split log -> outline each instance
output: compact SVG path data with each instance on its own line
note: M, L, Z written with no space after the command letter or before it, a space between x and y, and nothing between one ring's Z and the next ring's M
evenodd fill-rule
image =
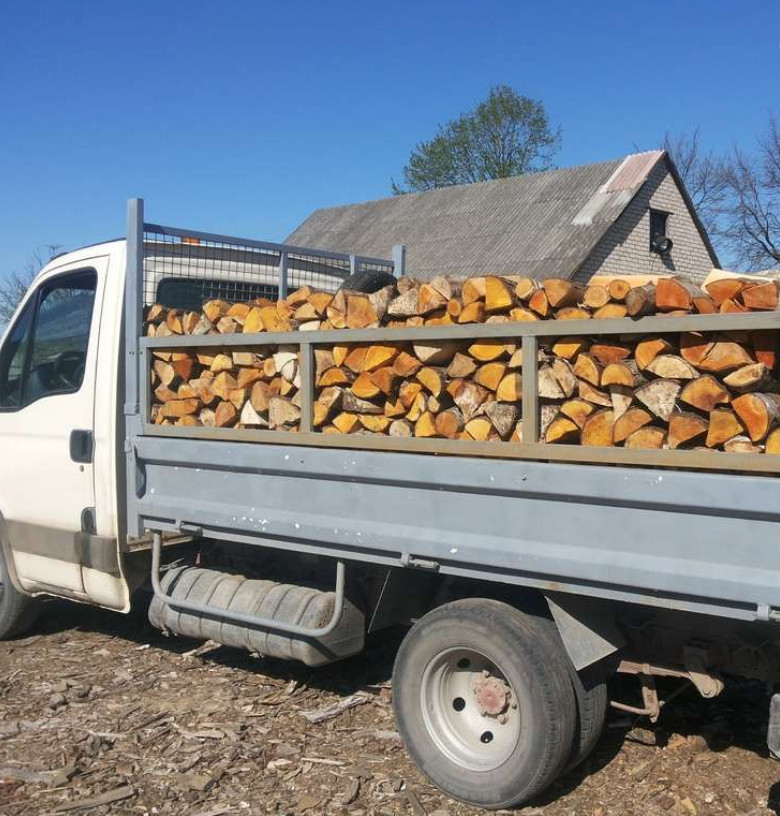
M760 390L762 386L766 384L768 379L768 374L766 366L763 362L756 362L744 366L732 372L725 377L723 381L725 385L732 389L741 393L751 390Z
M486 281L485 277L474 277L466 280L463 284L461 297L465 307L473 302L484 301L486 294Z
M570 395L565 394L558 381L551 367L545 366L539 369L538 374L538 396L542 399L558 400Z
M515 295L518 300L522 302L527 303L538 288L537 282L530 278L524 277L516 281L515 288Z
M476 417L467 423L464 430L465 434L472 439L478 441L486 441L488 438L492 429L492 425L488 419L484 417Z
M528 302L528 307L542 318L547 318L551 313L550 305L546 294L543 289L538 289L531 297Z
M609 303L594 312L591 317L596 320L613 319L618 319L627 317L627 307L622 303Z
M624 386L614 385L609 388L611 404L615 420L619 419L631 406L634 398L633 389Z
M587 349L589 345L585 338L572 336L570 337L565 337L555 341L552 348L553 354L557 357L572 361L576 359L579 354Z
M584 380L595 387L598 387L601 383L602 370L600 365L596 361L589 353L582 353L578 355L573 367L573 371L577 378Z
M544 437L545 443L574 443L579 442L580 436L580 429L574 421L565 416L559 416L551 422L546 431Z
M502 402L491 402L484 406L485 415L487 416L495 430L502 439L508 438L516 425L519 412L516 405Z
M494 276L486 276L485 281L485 309L489 313L507 310L514 305L514 295L512 287L502 278Z
M712 344L704 357L696 366L699 370L714 373L724 373L732 371L755 361L742 344L728 340L718 340Z
M383 413L383 408L368 400L360 398L349 391L343 391L342 406L344 411L349 413L360 414L364 413L369 414L379 414Z
M780 453L780 428L771 431L766 440L765 445L765 453L770 454L776 454Z
M749 338L756 360L763 363L770 371L775 369L777 361L777 353L780 346L780 331L769 329L761 329L749 332Z
M746 286L739 292L739 298L743 305L752 310L777 310L778 306L778 282L773 280Z
M666 440L666 433L663 429L653 426L646 426L635 431L625 440L624 447L631 449L660 449L664 447Z
M437 434L445 438L452 439L457 437L465 427L463 415L457 405L439 413L435 419L435 426Z
M723 447L725 452L732 453L758 453L761 449L752 442L749 437L740 435L726 442Z
M697 368L705 358L712 348L714 344L710 336L697 332L685 332L680 337L680 354L687 362Z
M670 417L667 437L669 448L674 449L688 445L698 444L705 438L709 427L708 421L697 414L689 412L676 412Z
M630 367L624 363L620 362L614 362L608 364L603 370L601 378L601 385L604 387L616 385L630 388L634 388L635 384L635 379Z
M502 379L496 391L496 397L498 401L514 403L522 400L522 375L515 372L511 372Z
M665 337L654 337L645 339L639 342L636 347L634 354L637 365L640 370L645 370L659 354L664 354L672 351L673 347Z
M575 392L577 388L577 379L570 364L566 360L554 359L551 365L552 371L565 398L571 397Z
M679 397L680 401L701 411L708 413L714 410L718 405L727 404L730 400L729 391L716 379L710 375L704 375L688 382L683 388Z
M612 403L611 396L598 389L585 380L579 378L578 383L578 394L580 398L593 404L605 407L611 407Z
M507 368L506 364L499 362L491 362L480 366L473 378L475 382L490 391L495 392L504 376Z
M552 309L561 309L567 307L575 306L582 301L585 291L583 286L568 279L556 278L549 278L542 281L541 284L547 297L547 301Z
M731 409L727 408L718 408L709 413L709 424L707 436L705 442L706 446L710 448L718 447L722 445L732 438L744 433L745 428Z
M555 320L587 320L592 318L591 313L586 309L579 307L570 306L559 309L555 314Z
M776 424L780 415L780 396L775 394L755 393L748 393L735 398L732 402L732 407L749 434L751 441L755 443L762 441Z
M733 278L724 278L705 283L704 288L718 308L726 300L735 300L739 294L748 284L739 278L735 277Z
M475 301L464 306L457 317L458 324L482 323L485 319L485 306L483 301Z
M597 343L593 343L590 347L589 354L599 362L603 366L620 362L630 357L632 353L631 347L625 344L615 341L611 341L607 340Z
M675 407L676 401L681 388L680 383L674 380L664 379L656 379L636 389L635 394L636 398L657 417L665 422L668 422Z
M690 380L695 379L698 375L696 369L682 358L676 355L668 354L656 356L654 360L645 369L661 378L671 379Z
M659 311L666 312L681 310L688 312L693 309L693 298L705 298L709 297L701 289L679 278L659 279L656 288L656 306Z
M613 437L616 444L622 443L637 430L649 424L653 421L653 416L645 409L637 406L630 408L621 415L615 422L613 432Z
M587 417L596 410L594 405L582 399L576 398L564 402L560 407L560 413L572 421L578 428L582 428Z
M581 431L581 443L585 446L614 446L614 414L612 410L601 410L593 413L586 419Z

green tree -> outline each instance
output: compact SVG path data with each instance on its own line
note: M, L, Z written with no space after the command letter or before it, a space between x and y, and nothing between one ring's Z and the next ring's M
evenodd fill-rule
M497 85L490 90L487 98L470 111L443 125L433 139L418 143L403 171L404 186L393 183L393 193L421 191L458 184L504 178L550 168L553 155L559 150L561 139L560 128L552 128L542 102L520 95L507 85Z

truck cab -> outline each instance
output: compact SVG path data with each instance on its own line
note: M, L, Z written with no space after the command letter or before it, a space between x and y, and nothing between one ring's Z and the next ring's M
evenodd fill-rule
M123 431L121 397L121 334L125 271L125 240L119 240L82 248L55 258L40 271L6 330L0 349L0 480L0 537L11 583L29 595L51 593L125 612L129 610L130 592L123 575L119 547L122 514L121 495Z

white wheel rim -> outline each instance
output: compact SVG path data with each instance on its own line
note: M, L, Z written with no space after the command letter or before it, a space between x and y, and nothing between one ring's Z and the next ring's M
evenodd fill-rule
M480 652L464 647L455 647L441 653L431 660L424 672L421 687L421 705L424 722L429 734L441 752L455 763L466 769L483 772L492 770L503 764L515 750L521 733L521 716L516 694L498 665Z

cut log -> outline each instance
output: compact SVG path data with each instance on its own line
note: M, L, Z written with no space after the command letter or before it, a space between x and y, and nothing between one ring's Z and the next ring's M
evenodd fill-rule
M250 401L247 401L243 406L240 415L239 421L242 425L250 427L267 427L269 423L267 419L261 416L253 407Z
M624 447L632 449L662 449L666 441L666 432L660 428L653 426L646 426L635 431L625 440Z
M559 400L565 398L566 395L560 385L551 367L547 366L542 366L538 372L538 395L540 399Z
M601 367L589 353L580 353L574 363L573 370L574 374L580 379L584 380L595 387L598 387L601 383L601 377L602 371Z
M484 301L486 294L486 279L483 277L473 277L466 280L463 284L461 295L464 307L474 302L480 301Z
M368 415L362 414L358 416L359 422L364 429L372 433L376 433L380 434L385 432L388 428L390 424L390 419L384 416Z
M386 366L373 371L370 375L373 382L385 395L389 395L394 389L395 384L399 377L390 366Z
M299 408L293 404L291 400L279 396L275 396L270 399L268 412L269 426L272 429L277 429L286 425L291 425L299 421L301 413Z
M345 412L360 414L384 414L383 407L364 399L359 398L349 391L343 391L342 406Z
M612 407L612 402L610 395L596 388L584 379L578 379L578 394L580 398L593 404L605 407Z
M692 380L698 376L696 369L687 362L680 356L669 354L657 355L654 360L644 369L659 377L669 379Z
M612 385L609 389L611 404L615 420L619 419L632 405L634 398L633 389L625 386L617 385Z
M344 366L355 374L359 374L364 370L366 360L368 353L368 346L357 346L352 348L351 348L344 361Z
M399 350L396 346L380 345L373 345L368 347L362 371L371 372L379 368L390 364L399 355Z
M352 433L360 427L358 416L347 412L341 412L333 420L333 426L337 428L340 433L347 434Z
M398 396L401 403L408 409L411 407L418 395L422 390L422 384L418 382L405 381L399 388Z
M739 343L727 340L719 340L714 342L704 357L696 366L699 370L714 373L725 373L754 362L749 352Z
M586 420L581 431L581 443L585 446L614 446L614 414L612 410L601 410L593 413Z
M418 307L418 295L417 290L413 288L407 291L391 301L387 308L387 312L390 316L397 317L411 317L417 315Z
M512 288L505 279L494 276L486 276L485 281L485 308L488 313L503 311L507 310L514 305L514 294Z
M522 277L515 283L515 295L518 300L522 302L527 303L538 288L536 281L527 277Z
M583 337L570 336L561 338L554 343L552 349L555 356L571 361L575 360L579 354L587 349L589 344Z
M625 295L625 303L628 316L633 317L638 317L655 313L656 308L655 295L655 286L651 285L647 285L639 287L634 287Z
M457 437L460 432L464 429L465 425L463 416L460 410L457 406L453 407L439 413L435 419L435 425L437 434L445 438L452 439Z
M587 320L591 319L591 313L586 309L579 307L565 307L558 310L555 314L555 320Z
M552 363L551 368L564 397L569 398L574 394L577 388L577 379L570 364L566 360L556 359Z
M324 387L338 385L344 385L349 383L350 378L345 370L341 368L331 368L324 372L317 381L319 386Z
M313 427L319 427L325 424L335 412L340 410L342 402L342 392L340 388L334 387L322 389L318 395L313 407Z
M655 337L642 340L637 344L634 354L637 365L640 370L645 370L659 354L667 353L673 350L672 346L666 338L662 337Z
M468 422L474 415L480 407L488 395L487 391L471 381L461 381L454 394L452 394L453 400L460 409L463 415L464 421Z
M749 437L740 435L726 442L723 447L725 452L732 453L759 453L761 448L753 444Z
M640 407L636 406L628 409L615 421L613 435L615 443L619 444L623 442L633 433L637 430L649 424L653 421L653 417L648 411Z
M762 385L766 384L768 379L768 373L765 364L761 362L756 362L744 366L732 372L725 377L723 381L725 385L732 389L741 393L751 390L761 390Z
M582 428L586 419L595 409L594 405L582 399L575 398L564 402L560 407L560 413L574 422L578 428Z
M392 366L394 372L400 377L408 377L412 376L422 367L423 363L417 358L405 351L401 351L394 360Z
M402 419L392 421L389 427L388 432L389 436L397 438L408 438L413 436L413 428L410 423Z
M778 282L773 280L750 285L743 288L739 294L739 298L743 305L752 310L776 310L778 307Z
M707 297L706 293L697 287L679 278L660 279L656 285L656 306L659 311L666 312L679 310L688 311L693 310L693 297Z
M519 413L516 405L500 402L491 402L484 406L485 415L487 416L496 432L503 439L508 438L511 434L516 425Z
M507 352L507 347L504 341L485 340L487 341L479 341L470 345L467 352L475 359L481 362L490 362L505 356Z
M604 366L614 363L619 363L631 356L632 350L630 346L616 341L611 342L607 340L599 343L594 343L590 346L589 353L597 362Z
M167 418L176 418L197 413L202 407L200 399L194 398L192 399L176 399L170 400L164 403L161 408L162 415Z
M713 300L718 307L726 300L735 300L738 295L748 284L739 278L725 278L705 283L704 288Z
M707 434L709 426L708 421L699 415L689 412L674 412L670 418L667 438L669 447L674 450L680 447L698 444L703 441Z
M485 319L485 306L483 301L475 301L465 305L457 316L457 323L461 324L482 323Z
M504 376L507 368L506 364L499 362L493 362L482 365L476 372L473 378L475 382L490 391L495 392Z
M514 322L531 322L540 320L539 316L529 309L524 307L516 307L510 310L509 315L510 320Z
M596 310L604 306L608 303L610 298L606 287L598 285L589 285L586 288L582 297L582 303L591 310Z
M353 294L347 297L347 313L346 322L349 329L363 329L371 326L378 325L379 318L376 310L368 297Z
M486 441L491 433L492 425L488 419L484 417L477 417L467 422L464 431L471 439L478 441Z
M458 343L452 342L446 342L438 344L423 344L417 343L413 344L414 354L423 365L446 365L450 363L458 349Z
M680 383L674 380L664 379L656 379L636 389L635 394L636 398L657 417L665 422L668 422L675 407L676 400L681 388Z
M550 315L551 311L550 305L548 301L546 293L543 289L536 290L528 301L528 307L542 318L546 318Z
M705 358L713 346L713 341L709 335L705 335L699 332L685 332L680 337L680 355L691 365L698 367Z
M224 400L228 400L230 393L238 388L237 382L234 376L228 371L221 371L213 380L210 387L212 391Z
M580 429L576 423L566 416L559 416L551 422L546 431L544 437L545 443L566 443L570 444L579 442L580 436Z
M780 396L775 394L753 393L748 393L735 398L732 402L732 407L749 434L751 441L755 443L762 441L776 424L780 415Z
M215 323L222 317L227 314L227 312L230 308L231 304L225 301L219 300L212 300L203 304L202 311L210 322Z
M632 388L635 386L634 374L629 366L621 362L608 363L604 369L601 376L601 385L604 387L617 385Z
M608 292L611 299L619 302L624 301L626 297L632 288L629 282L620 278L616 278L608 283Z
M446 297L444 293L438 288L429 283L423 283L418 290L418 295L417 314L426 315L447 307L450 297Z
M719 405L730 403L730 395L728 390L716 379L710 375L705 375L689 381L682 390L679 397L680 401L701 411L708 413L712 411Z
M228 401L222 401L216 406L214 424L218 428L230 427L236 424L239 415L238 411L233 403Z
M455 354L446 371L447 375L450 379L461 379L470 377L477 370L477 362L471 357L459 352Z
M517 402L522 400L522 374L513 372L506 375L501 381L496 392L496 399L501 402Z
M423 367L417 372L416 377L419 382L433 395L438 397L442 390L443 384L441 375L435 368L429 367Z
M367 372L362 372L355 380L350 387L351 392L356 396L362 399L370 399L376 396L380 393L380 389L373 380L371 375Z
M574 282L569 279L555 278L549 278L542 281L541 284L545 292L550 307L554 309L560 309L566 307L575 306L582 301L586 289L580 284Z
M592 318L596 320L609 319L618 319L627 317L627 307L622 303L609 303L592 313Z
M766 440L764 449L767 454L780 454L780 428L776 428L770 432Z
M734 437L744 433L744 427L732 410L728 408L718 408L709 413L709 424L707 436L705 442L706 446L710 448L715 448L722 445Z

